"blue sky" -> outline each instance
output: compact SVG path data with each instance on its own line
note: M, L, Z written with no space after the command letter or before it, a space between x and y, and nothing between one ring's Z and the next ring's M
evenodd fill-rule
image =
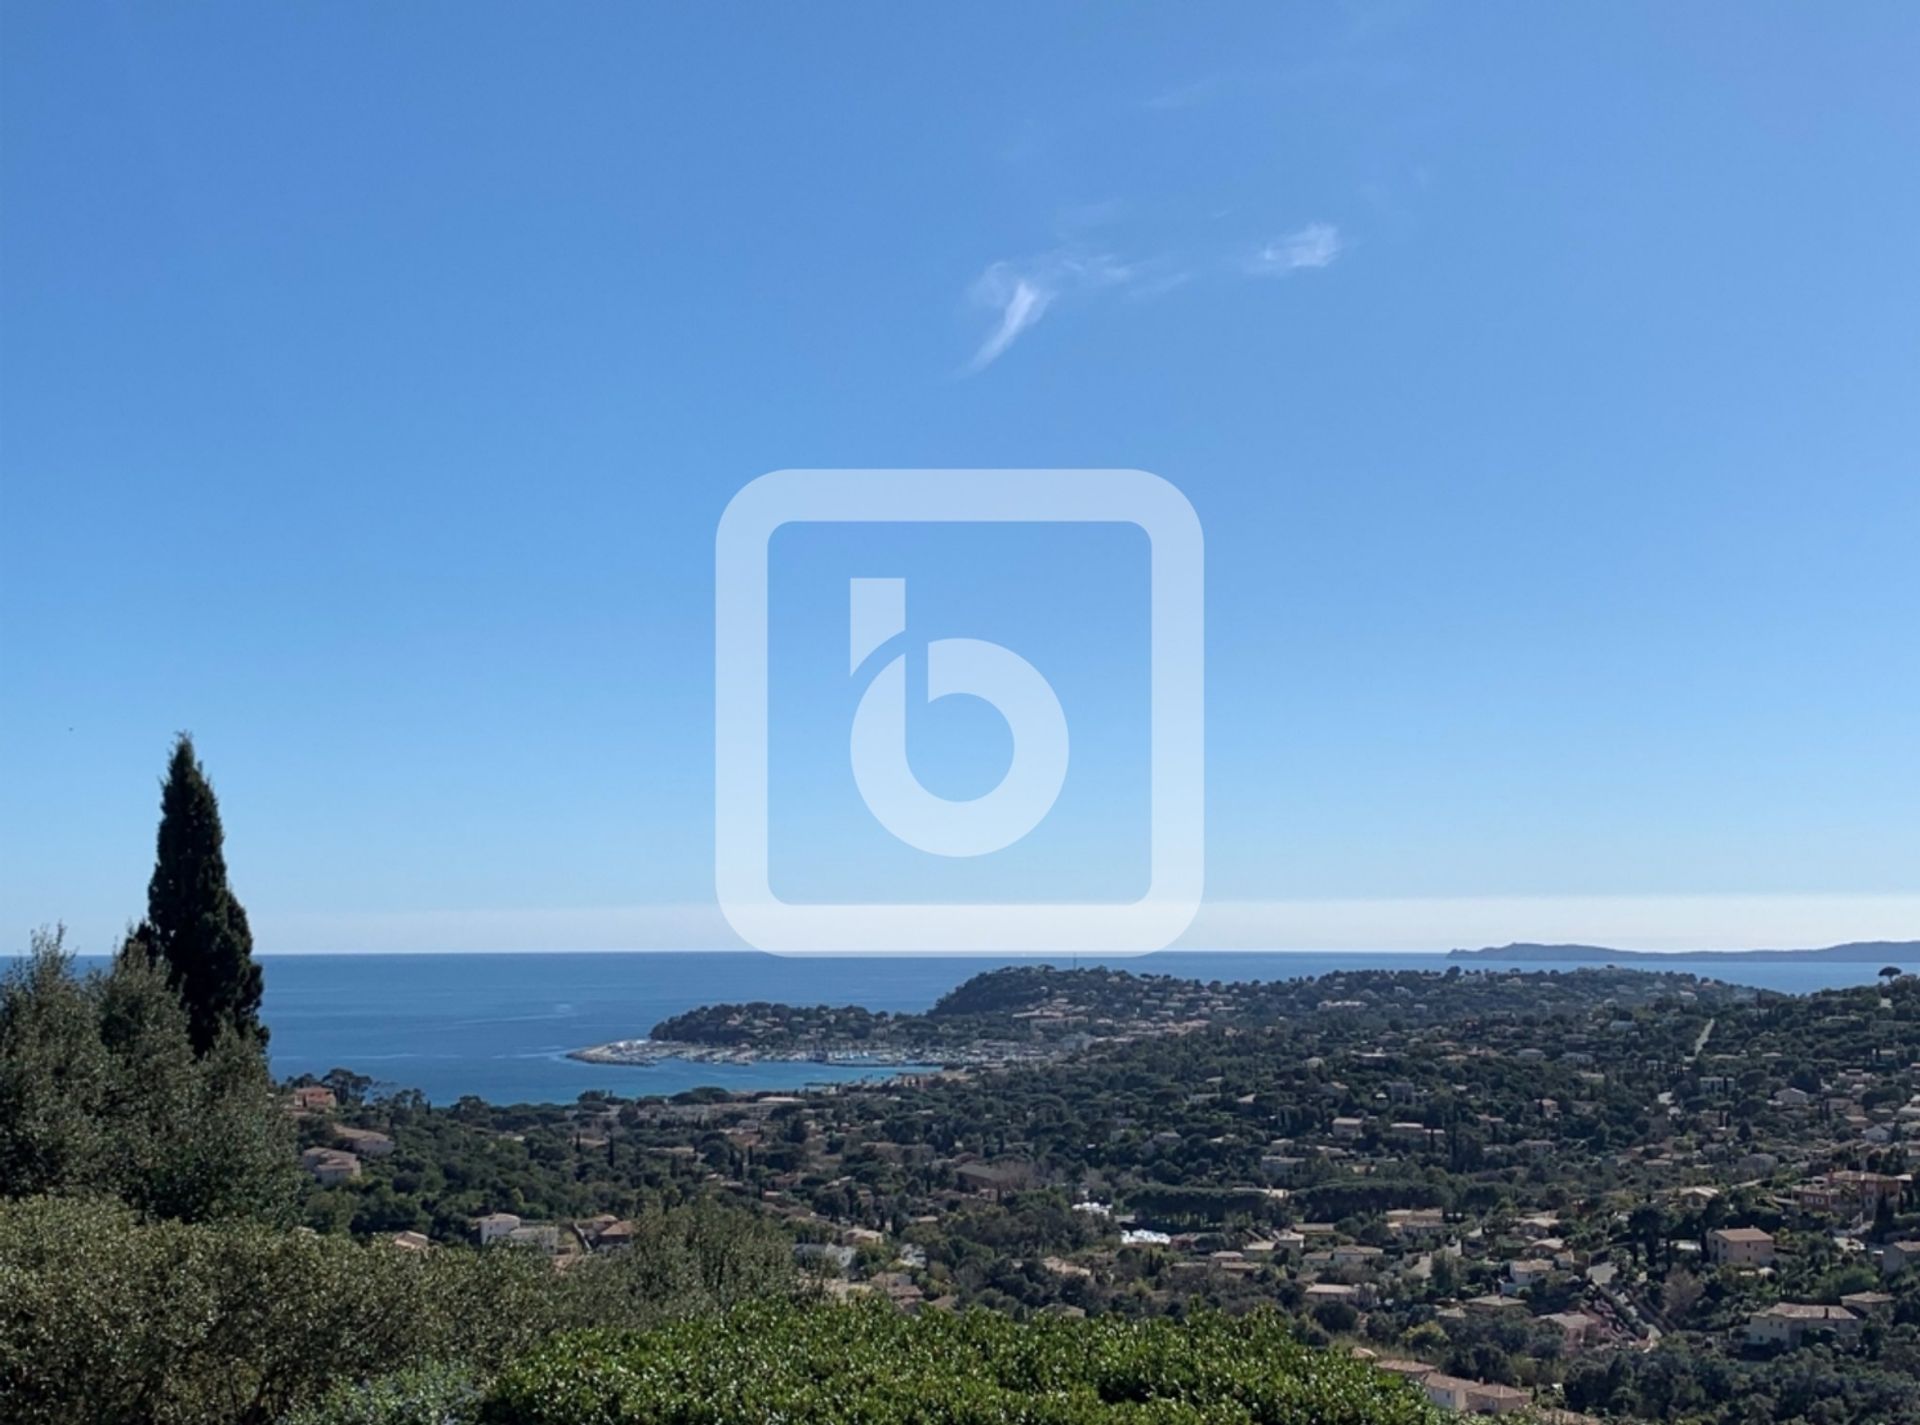
M1138 467L1184 489L1207 534L1209 901L1192 943L1403 947L1566 935L1638 944L1789 943L1920 931L1920 85L1920 13L1905 5L1512 7L636 7L560 13L507 4L152 7L9 6L0 68L0 924L11 939L59 918L92 950L141 910L168 737L190 727L223 796L234 876L264 949L483 948L728 943L712 915L712 532L736 489L778 467ZM961 712L928 728L928 781L991 782L995 724ZM955 547L913 569L944 597L1008 585L1016 566ZM1125 750L1124 702L1091 666L1087 746ZM1033 588L1042 614L1094 575L1073 553ZM1053 866L1087 873L1106 852L1058 850ZM810 774L828 784L846 748L829 744ZM851 812L817 841L863 834Z

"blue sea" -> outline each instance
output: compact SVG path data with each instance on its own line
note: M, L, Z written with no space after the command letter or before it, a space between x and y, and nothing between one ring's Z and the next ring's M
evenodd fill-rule
M282 1077L346 1067L387 1084L418 1089L438 1104L472 1093L493 1102L566 1102L593 1088L628 1095L675 1093L703 1085L740 1089L790 1089L812 1083L869 1076L873 1071L806 1063L719 1065L672 1061L644 1067L590 1065L565 1058L567 1050L616 1039L643 1037L660 1019L710 1002L751 1000L862 1005L874 1010L921 1011L966 978L1006 961L975 957L781 957L750 953L578 953L574 954L265 955L265 1018L270 1026L273 1068ZM1368 954L1174 952L1107 962L1132 970L1222 981L1302 977L1355 969L1543 969L1488 960L1453 962L1432 954ZM1800 961L1774 964L1677 957L1661 966L1789 993L1872 981L1878 965Z
M744 952L638 952L630 953L261 955L273 1070L282 1077L345 1067L393 1088L416 1088L437 1104L473 1094L493 1102L568 1102L595 1088L626 1096L676 1093L707 1084L736 1090L787 1089L890 1072L810 1063L712 1064L670 1061L648 1066L602 1066L567 1059L566 1051L611 1040L644 1037L658 1020L707 1003L759 1000L808 1004L858 1004L875 1010L920 1011L970 976L1013 960L978 957L783 957ZM1361 969L1541 970L1555 967L1484 959L1452 961L1435 954L1182 951L1077 964L1107 963L1136 971L1222 981L1290 978ZM1675 955L1659 966L1794 994L1874 980L1878 964L1801 961L1770 963Z

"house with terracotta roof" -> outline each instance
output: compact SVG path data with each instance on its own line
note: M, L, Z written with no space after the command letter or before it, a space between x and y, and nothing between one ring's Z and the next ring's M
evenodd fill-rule
M1465 1379L1434 1371L1421 1379L1420 1385L1430 1400L1443 1408L1458 1412L1495 1415L1509 1413L1527 1407L1531 1398L1528 1392L1514 1387Z
M375 1130L342 1126L334 1129L334 1140L342 1147L364 1158L380 1158L392 1154L395 1146L392 1137Z
M322 1187L334 1186L357 1178L361 1171L361 1160L353 1153L324 1147L306 1149L301 1155L302 1168Z
M1850 1309L1839 1305L1779 1302L1750 1315L1746 1335L1748 1344L1798 1346L1809 1332L1827 1331L1843 1339L1850 1339L1858 1335L1862 1322Z
M1745 1267L1763 1267L1772 1265L1775 1258L1775 1238L1765 1230L1749 1227L1711 1229L1706 1235L1706 1251L1710 1260L1721 1265Z
M1593 1317L1577 1310L1547 1314L1537 1318L1541 1323L1554 1326L1561 1332L1563 1349L1569 1352L1580 1350L1592 1340L1600 1329L1600 1323Z
M1437 1369L1429 1363L1411 1360L1387 1359L1374 1361L1375 1368L1385 1372L1417 1383Z
M316 1084L296 1087L291 1094L291 1107L298 1112L322 1112L332 1110L336 1105L336 1097L331 1089Z

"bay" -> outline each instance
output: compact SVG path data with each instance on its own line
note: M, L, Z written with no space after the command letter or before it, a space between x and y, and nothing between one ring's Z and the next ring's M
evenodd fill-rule
M804 1004L858 1004L874 1010L917 1011L975 973L1016 960L981 957L775 956L746 952L634 952L628 953L263 955L273 1068L281 1077L347 1067L390 1086L417 1088L438 1104L471 1094L496 1102L565 1102L595 1088L623 1096L676 1093L708 1084L733 1090L789 1090L809 1084L883 1075L889 1070L806 1063L709 1064L672 1060L645 1067L584 1064L564 1057L571 1048L645 1035L658 1020L707 1003L760 1000ZM1130 970L1222 981L1289 978L1363 969L1538 971L1549 967L1480 959L1454 963L1434 954L1181 951L1100 961ZM1795 994L1872 980L1877 966L1863 963L1717 961L1711 956L1676 956L1662 967Z
M339 1066L371 1077L384 1088L414 1088L441 1105L470 1094L496 1103L568 1102L593 1089L623 1096L670 1095L706 1085L738 1091L784 1091L816 1084L886 1076L898 1069L799 1062L723 1064L669 1060L648 1066L594 1065L566 1058L569 1050L644 1035L662 1018L711 1003L753 1001L864 1006L873 1010L920 1011L972 975L1009 963L1049 963L1031 958L968 956L775 956L749 952L651 952L431 954L261 954L272 1066L276 1076L319 1075ZM1434 953L1175 951L1145 956L1083 957L1069 963L1227 982L1304 977L1359 970L1568 972L1566 967L1483 958L1455 961ZM1787 959L1771 962L1677 953L1654 966L1791 994L1873 982L1878 964ZM103 967L103 957L82 956L81 968Z

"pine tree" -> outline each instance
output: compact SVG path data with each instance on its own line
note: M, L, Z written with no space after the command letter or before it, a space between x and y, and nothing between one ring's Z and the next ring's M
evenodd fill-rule
M268 1033L259 1019L263 974L252 958L252 940L244 909L229 889L217 800L187 733L176 740L163 790L155 869L149 887L148 920L131 937L155 963L165 962L170 982L187 1008L194 1051L205 1056L227 1027L262 1045Z

